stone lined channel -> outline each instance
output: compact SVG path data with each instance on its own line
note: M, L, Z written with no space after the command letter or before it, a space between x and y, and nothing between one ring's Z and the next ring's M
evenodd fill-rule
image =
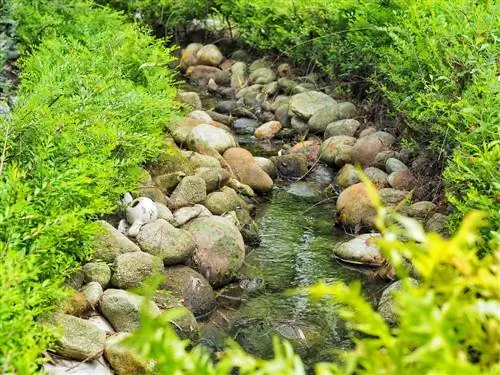
M124 194L123 211L116 220L102 221L103 233L98 236L93 259L68 282L75 292L65 308L43 322L52 326L62 326L64 333L54 350L53 361L44 367L48 373L128 374L145 372L145 365L119 343L139 327L139 308L145 302L154 316L172 308L183 308L186 315L172 323L179 335L215 352L223 350L226 337L234 339L250 352L263 357L272 357L271 335L289 340L307 364L332 359L333 350L348 348L351 344L349 333L335 314L335 306L328 303L313 303L301 294L286 294L286 290L307 286L321 280L361 281L364 293L390 322L394 322L389 288L382 292L389 281L375 276L385 260L372 238L377 236L370 224L374 211L353 165L357 162L377 187L384 203L420 220L429 229L439 229L444 219L432 202L412 202L411 192L419 179L408 165L413 157L404 151L398 151L394 135L363 123L354 104L334 99L334 89L316 81L314 77L295 77L289 64L273 64L264 59L252 61L244 51L237 51L227 60L215 45L190 44L183 51L180 63L189 83L183 86L178 98L194 110L172 123L166 136L166 157L148 168L135 196ZM159 272L166 277L150 302L132 292L150 276Z

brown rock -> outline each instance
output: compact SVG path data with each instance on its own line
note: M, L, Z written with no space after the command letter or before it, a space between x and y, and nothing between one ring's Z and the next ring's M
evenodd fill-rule
M224 152L223 157L227 162L240 182L250 186L255 192L260 194L268 192L273 188L273 182L272 180L257 163L250 152L241 148L230 148Z
M282 128L282 124L278 121L270 121L258 127L255 131L255 137L258 139L271 139L275 137L279 132Z
M298 143L292 147L289 151L292 154L304 154L309 162L315 162L318 158L320 153L321 147L321 141L317 139L310 140L304 141Z
M352 149L352 158L355 163L358 163L365 167L371 166L375 161L376 156L382 151L387 150L393 144L395 140L393 136L388 133L379 131L358 139L354 145Z

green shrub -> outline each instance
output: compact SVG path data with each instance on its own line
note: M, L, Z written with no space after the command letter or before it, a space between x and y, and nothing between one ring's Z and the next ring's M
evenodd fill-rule
M116 209L116 201L124 191L135 190L141 174L141 166L161 153L163 131L176 110L174 80L166 65L171 59L169 52L160 41L148 36L139 27L126 23L124 17L109 9L95 8L88 1L29 1L19 0L14 3L14 13L19 25L18 32L23 43L31 52L23 57L21 84L18 91L19 103L13 111L13 121L1 121L2 156L0 167L0 278L0 368L8 372L30 373L38 366L40 352L48 347L49 337L35 322L37 317L57 307L58 301L64 296L62 281L78 263L89 257L96 228L91 220Z

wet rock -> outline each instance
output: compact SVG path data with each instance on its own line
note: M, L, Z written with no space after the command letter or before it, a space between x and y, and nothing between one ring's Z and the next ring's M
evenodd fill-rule
M201 110L202 108L202 104L201 100L199 96L196 92L180 92L177 96L177 100L190 106L194 109L197 110Z
M107 289L101 298L100 307L101 311L104 316L112 325L117 332L130 332L139 328L140 324L140 313L142 304L145 303L144 297L132 293L121 289ZM149 314L153 316L159 315L160 311L157 305L151 301L146 301L146 308Z
M255 130L259 127L259 122L253 119L245 118L240 118L235 120L232 126L236 134L253 134Z
M335 179L337 185L342 189L344 189L352 185L356 184L360 182L359 176L355 168L352 164L345 164L339 171Z
M219 66L222 62L224 58L218 47L212 44L208 44L199 49L196 54L197 64L202 65L215 66Z
M205 181L207 194L219 189L226 185L230 177L229 172L224 169L220 168L215 169L213 168L200 168L196 170L195 176L201 177Z
M207 84L210 79L217 81L222 73L220 69L215 67L203 65L195 65L197 66L192 66L187 69L186 74L189 78L200 81L201 84Z
M55 359L53 358L51 363L44 363L42 367L43 369L43 374L48 375L90 375L88 374L97 375L112 375L111 370L107 366L103 364L103 360L97 360L84 362L64 359Z
M194 204L198 203L204 200L206 196L206 187L205 182L202 178L195 176L187 176L180 182L172 194L170 198L172 207L175 209Z
M97 282L91 282L87 284L82 288L82 292L86 299L90 305L90 306L95 307L99 301L99 300L103 293L103 287Z
M188 117L195 120L201 120L199 121L209 122L213 120L211 116L206 112L201 110L194 110L188 114Z
M247 67L245 63L243 62L236 62L231 68L231 80L230 84L232 88L239 89L241 89L246 84L247 78Z
M345 119L343 120L339 120L328 124L325 131L324 136L324 140L334 136L348 136L353 137L360 125L359 121L352 119Z
M100 330L91 323L86 320L69 315L60 313L55 313L41 323L54 328L62 335L57 335L56 342L55 353L64 357L77 360L91 360L99 358L103 354L105 339L105 333Z
M255 131L255 137L258 139L271 139L275 137L282 128L282 124L278 121L270 121L258 127Z
M132 349L123 343L124 340L132 335L126 332L121 332L108 337L106 341L104 355L107 360L115 372L120 375L135 374L146 374L148 371L153 369L153 362L149 362L142 360L140 356Z
M142 225L157 219L158 215L157 208L155 204L150 198L144 197L139 197L131 202L126 209L126 216L128 224L130 224L130 228L128 230L128 235L135 237L139 230Z
M286 178L298 178L303 176L308 172L307 160L306 155L302 154L290 154L274 157L271 159L276 166L279 175Z
M176 228L165 220L159 219L142 227L137 237L137 241L144 251L156 256L166 265L182 263L189 258L196 246L192 237L189 233L181 229Z
M221 215L230 211L233 211L239 208L247 206L243 200L242 200L234 190L228 187L225 187L218 191L208 194L206 198L203 203L210 211L213 215Z
M447 216L440 213L435 213L428 219L425 225L425 230L428 232L435 232L446 236L449 234L447 228L447 224L448 226L449 219Z
M273 181L255 161L251 153L245 149L239 148L229 148L223 155L224 158L230 166L238 180L243 183L250 186L255 192L260 194L265 193L271 190L273 186Z
M182 67L186 68L192 66L197 65L198 62L197 57L197 53L203 46L202 44L198 43L191 43L182 51L180 63Z
M287 192L290 194L301 197L312 197L317 196L319 192L311 185L311 183L304 181L300 181L293 183L288 187Z
M408 167L401 161L393 157L391 157L386 160L385 167L386 171L390 174L394 172L405 170L408 170Z
M290 154L304 154L310 163L314 162L318 160L321 148L321 141L316 139L304 141L298 143L292 147L289 151Z
M384 262L384 258L378 246L376 245L375 240L381 237L380 234L369 233L360 235L351 240L340 244L334 248L333 255L344 261L356 264L363 264L375 266L381 266Z
M169 291L176 297L182 300L184 305L197 317L204 317L211 313L216 308L216 302L214 293L212 288L206 279L201 274L186 266L174 266L166 268L164 272L165 278L160 287Z
M93 259L96 260L101 260L105 262L113 262L118 255L130 252L140 251L140 248L121 233L109 224L103 221L98 221L102 227L103 232L97 235L94 246Z
M89 283L94 281L97 282L104 288L108 285L111 277L111 269L106 263L102 262L90 262L83 265L83 270L85 282Z
M267 84L276 80L276 74L271 69L267 68L263 67L265 68L261 68L257 69L250 73L249 80L250 83L255 84L263 84L263 85Z
M353 146L357 140L353 137L343 136L335 136L330 138L329 138L323 142L320 153L320 160L324 162L329 165L334 165L341 166L340 164L346 160L351 158L346 157L341 153L345 150L341 148L342 145L349 146ZM352 149L348 148L347 150L349 151Z
M259 59L252 62L249 67L249 72L252 73L257 70L259 69L266 68L271 68L272 63L265 58L261 58L263 59Z
M417 186L418 180L410 170L406 169L407 170L401 170L391 173L388 177L388 181L391 186L396 189L405 190L411 190Z
M120 255L116 259L113 268L114 271L110 282L113 287L124 289L132 288L141 286L146 278L163 271L163 264L160 258L145 252L134 252ZM144 226L150 226L155 223L151 223Z
M227 149L236 146L236 142L232 135L224 130L208 124L201 124L192 129L188 136L186 141L190 148L196 150L206 148L212 148L221 153Z
M211 285L218 287L226 284L232 280L243 263L245 254L245 248L242 236L236 227L226 219L216 216L201 218L194 219L187 224L183 228L190 232L195 240L197 247L192 258L193 263L201 274L205 276Z
M384 319L388 323L392 326L397 325L398 321L397 311L395 307L394 293L400 291L402 287L403 280L398 280L386 288L383 292L378 305L378 311ZM414 279L408 279L414 286L418 286L418 281Z
M352 151L352 157L354 162L359 163L364 167L372 166L375 161L375 157L382 151L386 150L393 144L395 140L393 136L388 133L379 131L358 139L354 145Z
M296 115L304 119L304 120L308 120L317 112L333 105L337 102L329 96L321 92L315 91L309 91L303 93L297 94L291 97L289 105L289 114L292 116Z
M372 221L375 214L375 211L367 194L366 188L362 182L348 187L339 195L336 203L337 219L340 224L345 226L357 229L358 232L363 227L368 227L372 225Z
M220 168L221 166L220 162L214 157L207 155L205 155L190 151L187 151L183 153L189 161L192 166L195 170L199 168Z
M315 112L309 120L308 123L310 131L314 133L324 133L328 125L336 121L351 118L354 114L355 116L356 108L353 103L347 102L343 102L341 103L336 103L327 106Z
M383 171L377 168L373 167L368 167L363 170L364 173L373 184L378 188L382 188L387 187L388 183L388 175Z

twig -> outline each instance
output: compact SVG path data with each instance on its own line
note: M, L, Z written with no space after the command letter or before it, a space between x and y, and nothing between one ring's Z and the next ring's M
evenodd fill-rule
M330 197L325 199L324 199L316 203L304 211L303 212L302 214L304 214L308 212L314 208L322 204L327 203L337 198L338 197Z

